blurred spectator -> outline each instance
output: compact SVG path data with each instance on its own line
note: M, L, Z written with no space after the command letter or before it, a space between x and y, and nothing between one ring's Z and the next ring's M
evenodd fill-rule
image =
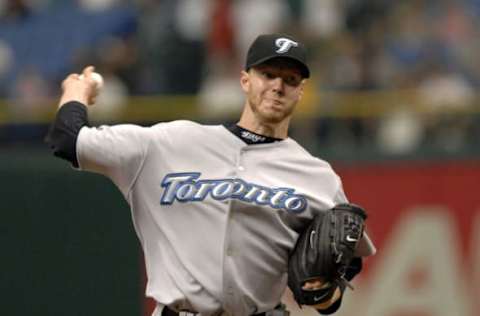
M233 24L235 32L236 46L239 56L245 56L249 44L255 39L258 34L277 32L283 32L288 33L294 31L288 28L291 17L288 5L285 0L264 0L260 1L254 0L233 0Z
M139 48L139 62L137 66L140 72L138 88L133 91L140 94L148 94L167 90L168 81L166 67L172 54L172 46L176 45L171 39L175 37L174 22L171 14L176 8L176 1L172 0L156 1L158 0L143 0L139 6L139 14L142 18L139 21L138 37L137 44Z
M243 66L235 48L235 36L233 22L233 10L232 1L228 0L213 0L210 15L211 25L207 38L207 63L205 75L199 95L199 104L203 113L210 118L221 117L233 113L237 113L243 103L243 94L240 89L238 78L239 73Z
M382 21L388 14L391 10L391 7L397 5L394 2L382 0L344 0L345 12L345 23L348 30L353 33L359 36L363 36L366 35L374 28L378 21Z
M19 121L32 119L42 114L45 107L50 106L49 102L51 95L51 88L48 83L35 68L31 67L32 68L25 68L18 76L15 84L9 94L8 104L10 113L13 119Z
M233 113L238 113L241 109L242 102L244 101L244 96L241 90L239 80L238 82L239 72L237 71L233 71L231 66L225 59L223 63L215 63L210 70L211 74L204 82L199 96L199 100L202 112L205 116L210 118L226 116Z
M392 86L401 85L399 86L410 84L405 80L416 80L419 71L425 63L430 61L433 56L438 56L443 53L442 48L432 35L431 24L425 15L425 11L419 11L414 5L406 6L400 11L396 11L391 21L392 35L385 44L387 51L395 65L397 74ZM436 54L430 54L435 50Z
M206 38L208 42L208 56L209 62L214 63L216 62L217 58L230 60L233 63L237 62L236 58L237 56L235 44L235 33L233 17L233 8L231 0L213 0L210 12L210 20L208 32ZM231 65L234 67L237 65Z
M10 46L4 41L0 40L0 82L1 82L11 69L13 65L14 61L14 57L13 52ZM2 90L0 87L0 95L2 95Z
M140 79L142 83L138 92L145 93L176 94L196 94L200 87L203 74L205 59L204 25L199 25L207 9L200 5L205 1L187 1L165 0L161 1L147 0L141 4L140 13L142 17L139 21L138 46L141 50L139 67L142 69Z
M22 21L28 18L32 15L32 9L28 1L22 0L2 0L0 3L0 20L3 22L17 22Z
M110 122L119 120L124 111L128 101L128 90L124 83L115 75L112 73L107 73L103 72L104 85L98 97L97 97L95 106L89 107L89 117L92 122Z
M468 132L472 119L469 115L468 109L471 108L475 96L475 92L473 88L467 80L458 74L449 72L437 65L429 69L429 71L421 82L418 88L421 103L425 108L428 114L424 122L427 131L428 143L443 151L452 152L457 151L463 148L468 140Z
M212 23L209 19L213 1L209 0L177 0L177 7L175 11L175 24L179 35L187 41L204 41L209 28L209 24Z
M99 12L104 11L110 9L116 5L121 1L119 0L77 0L80 7L81 8L87 11L94 12Z
M330 38L342 31L343 31L345 24L345 20L344 11L339 1L331 0L324 0L320 1L316 0L303 0L301 14L301 26L303 31L311 38Z
M381 121L380 119L376 140L381 152L391 155L404 155L411 154L418 149L421 144L425 139L425 133L424 126L418 115L410 110L411 104L407 104L393 111L387 112Z

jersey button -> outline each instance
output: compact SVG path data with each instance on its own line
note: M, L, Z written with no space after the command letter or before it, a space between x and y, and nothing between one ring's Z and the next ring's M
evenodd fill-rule
M244 171L246 169L242 166L238 166L238 170L240 171Z

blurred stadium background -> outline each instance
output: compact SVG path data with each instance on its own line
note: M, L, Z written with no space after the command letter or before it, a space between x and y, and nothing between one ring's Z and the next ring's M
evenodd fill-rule
M106 80L105 88L90 115L94 124L136 123L144 125L176 119L189 119L212 124L234 122L244 102L237 83L247 46L258 33L283 32L295 35L307 42L313 75L294 121L291 135L316 155L330 161L342 177L349 198L370 210L369 232L379 248L377 256L367 260L365 272L356 282L357 290L347 296L339 315L392 316L480 316L480 175L480 49L480 0L128 0L0 0L0 174L1 178L0 263L0 306L2 315L148 315L153 303L143 298L144 282L142 260L125 201L109 181L93 174L80 174L52 157L42 142L56 108L62 79L70 72L79 72L85 65L93 64ZM286 293L285 300L294 315L315 315L314 311L297 308Z

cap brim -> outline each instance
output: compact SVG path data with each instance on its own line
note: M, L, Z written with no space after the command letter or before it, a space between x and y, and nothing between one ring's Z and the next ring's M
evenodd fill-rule
M275 55L271 55L265 57L258 60L254 63L250 65L247 66L246 70L247 70L252 67L257 66L269 60L277 58L284 58L289 59L297 63L300 69L303 78L309 78L310 76L310 72L307 66L301 61L294 57L286 55L284 56Z

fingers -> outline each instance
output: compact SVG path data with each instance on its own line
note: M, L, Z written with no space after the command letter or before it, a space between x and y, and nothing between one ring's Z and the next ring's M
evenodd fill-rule
M90 78L92 73L95 71L95 67L91 65L86 67L82 70L82 74L73 73L67 76L63 82L62 85L66 82L65 81L73 79L79 79L81 80L85 78Z
M315 278L317 279L310 280L306 282L305 283L302 287L303 290L316 290L326 288L331 286L331 283L327 281L325 281L321 278Z
M86 67L85 67L82 72L82 73L84 76L85 77L90 78L90 75L94 72L95 68L94 66L90 65Z
M96 89L89 95L88 100L88 105L92 105L96 103L96 99L98 95L99 92L98 89Z
M68 75L62 82L62 89L65 90L66 86L68 83L69 82L75 80L79 80L79 75L75 73Z

